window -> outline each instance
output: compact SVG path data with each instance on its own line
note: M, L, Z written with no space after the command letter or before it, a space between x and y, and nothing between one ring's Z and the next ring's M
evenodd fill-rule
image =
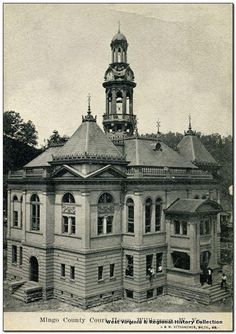
M130 276L132 277L134 273L133 266L133 256L131 255L126 255L126 269L125 274L126 276Z
M103 266L99 266L98 269L98 280L102 280L103 278Z
M152 200L149 198L148 198L145 203L145 233L151 232L151 224L152 208Z
M150 255L146 255L146 275L149 275L150 274L150 270L154 269L153 268L153 256L152 254Z
M163 269L162 264L163 253L157 253L156 256L156 272L158 273L162 272Z
M75 200L72 194L70 193L66 193L63 195L62 202L65 203L75 203Z
M70 193L65 193L62 198L62 233L69 234L75 234L76 232L76 218L75 216L76 212L75 201L74 196Z
M40 209L39 198L37 194L33 194L31 197L31 230L35 231L39 231L40 229Z
M114 277L114 274L115 264L110 264L110 277Z
M133 291L125 289L127 290L125 290L126 292L126 297L129 298L133 299Z
M174 226L175 234L180 235L187 235L187 222L185 221L180 222L180 221L175 220L174 222Z
M187 222L182 222L182 233L183 235L187 235Z
M12 246L12 263L17 263L17 246L13 245Z
M157 290L157 296L160 295L164 294L163 293L163 287L158 287Z
M19 251L19 264L22 265L23 261L23 249L21 246L19 249L20 253Z
M172 257L173 265L176 269L177 268L188 270L190 269L190 257L187 253L175 251L171 254Z
M65 277L65 264L61 264L61 277Z
M68 233L69 229L68 228L68 217L67 216L63 216L63 233Z
M99 198L98 203L98 207L97 228L97 234L109 234L113 232L112 230L113 224L114 208L113 197L108 193L103 193Z
M154 293L153 289L151 289L147 291L147 299L152 298L153 298L153 291Z
M75 267L74 266L70 266L70 279L74 280L75 278Z
M201 219L200 224L200 235L204 235L204 223Z
M207 235L211 234L211 226L212 228L211 221L211 217L206 216L202 216L204 217L201 217L200 224L200 235Z
M205 234L210 234L210 224L209 220L206 220L205 223Z
M178 221L174 221L175 234L180 234L180 222Z
M161 198L159 198L156 200L155 211L155 231L160 231L161 229L161 220L162 206L162 202Z
M134 203L132 199L130 198L128 198L126 203L127 209L127 217L128 225L127 232L130 233L134 233Z
M14 196L13 199L13 227L17 227L18 225L18 200L17 196Z

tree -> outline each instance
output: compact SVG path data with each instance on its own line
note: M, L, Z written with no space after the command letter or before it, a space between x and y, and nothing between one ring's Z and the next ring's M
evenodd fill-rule
M31 146L36 146L37 144L38 132L37 132L34 124L30 120L26 122L24 122L19 113L18 113L14 111L6 111L3 115L3 131L4 135L13 139L15 139L23 143L27 144Z
M62 144L66 142L69 138L69 137L65 135L61 136L57 130L54 130L52 134L47 141L47 143L48 147L53 145Z

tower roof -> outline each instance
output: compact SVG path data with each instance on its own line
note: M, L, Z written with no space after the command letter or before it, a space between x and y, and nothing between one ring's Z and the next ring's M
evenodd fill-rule
M68 160L87 159L91 159L98 160L96 159L111 160L124 160L123 156L113 143L110 141L97 124L95 120L91 118L91 114L87 115L89 116L84 117L82 123L72 136L65 144L64 146L60 148L54 157L54 160Z
M122 34L119 30L118 33L115 35L114 36L112 39L112 41L119 41L124 40L122 41L127 41L127 40L124 34Z
M217 164L216 160L211 155L204 146L198 137L195 133L186 133L186 134L180 142L177 147L180 154L186 159L193 162L203 164Z
M126 159L131 163L128 165L161 167L178 168L197 168L189 161L188 161L178 153L169 147L164 143L160 141L156 141L139 138L133 138L135 139L125 140L125 147Z

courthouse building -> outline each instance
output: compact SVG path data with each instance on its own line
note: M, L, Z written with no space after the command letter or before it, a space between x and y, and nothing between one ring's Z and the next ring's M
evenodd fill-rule
M27 302L39 299L57 298L84 308L123 298L141 302L158 297L164 293L190 299L195 299L206 304L221 298L225 292L214 294L214 287L200 286L200 275L207 267L211 267L215 273L219 267L220 247L220 193L218 181L218 164L202 144L190 125L175 151L166 145L158 131L157 135L139 135L135 113L133 106L135 85L134 74L127 60L128 43L126 38L119 30L111 42L111 63L105 73L104 83L106 108L103 117L103 131L98 125L90 109L90 104L76 131L65 144L47 148L43 153L30 162L21 170L9 173L8 186L8 256L7 273L12 295Z

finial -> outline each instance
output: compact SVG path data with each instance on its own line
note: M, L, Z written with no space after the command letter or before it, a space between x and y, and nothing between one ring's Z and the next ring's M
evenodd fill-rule
M191 114L189 114L189 125L188 129L191 130L192 130L191 123Z
M91 103L91 96L89 92L88 97L88 114L92 113L91 112L90 101Z
M118 21L118 33L120 33L120 21Z
M159 117L157 123L156 121L157 127L157 133L159 136L160 132L160 124Z

